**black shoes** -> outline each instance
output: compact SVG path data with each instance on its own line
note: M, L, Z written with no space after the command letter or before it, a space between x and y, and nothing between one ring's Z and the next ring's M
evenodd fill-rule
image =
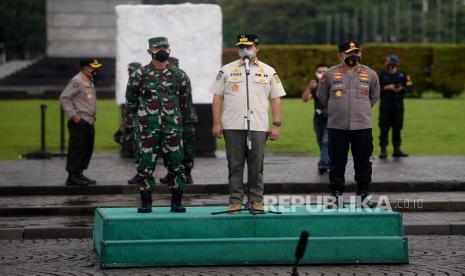
M84 173L81 172L79 173L69 173L68 177L65 184L67 186L82 186L95 185L97 181L89 178L82 174Z
M141 205L138 209L138 213L148 213L152 212L152 196L151 191L145 190L141 191L140 192L141 201Z
M318 174L321 175L325 175L329 173L329 168L324 166L320 166L318 169Z
M406 157L410 156L408 154L403 152L399 149L395 149L394 154L393 152L393 157L398 158Z
M81 178L79 174L74 174L70 173L66 181L66 186L88 186L89 184L90 183L86 180L82 178Z
M381 151L379 155L379 158L382 159L386 159L388 155L385 147L383 148L382 146Z
M86 176L81 172L80 174L80 178L88 182L89 185L94 185L98 182L96 180L92 179L91 179Z
M182 213L186 212L186 208L182 205L182 195L183 191L181 189L177 188L174 188L170 191L172 191L171 206L170 212Z
M370 202L372 201L367 200L366 199L367 199L368 195L369 196L368 192L362 192L358 194L357 195L361 197L361 202L363 203L365 201L366 200L366 203L366 205L367 207L372 209L377 207L377 204L374 202ZM365 207L363 204L362 205L362 207Z

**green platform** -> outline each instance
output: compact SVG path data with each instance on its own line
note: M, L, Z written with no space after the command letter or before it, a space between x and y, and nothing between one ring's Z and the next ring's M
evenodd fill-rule
M311 233L306 253L302 263L313 264L408 263L408 241L403 237L402 214L387 211L371 212L359 209L360 212L351 212L347 210L310 212L304 207L298 207L295 212L278 214L252 215L245 212L237 215L225 214L211 216L211 212L224 210L228 207L189 207L187 213L176 214L170 213L168 208L158 207L151 214L138 214L135 208L98 208L95 214L93 239L94 247L100 258L100 266L105 267L171 266L230 265L263 264L293 264L295 247L301 231L306 230Z

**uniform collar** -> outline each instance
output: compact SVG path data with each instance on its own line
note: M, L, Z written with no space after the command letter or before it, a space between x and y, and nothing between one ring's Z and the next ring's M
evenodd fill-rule
M260 62L256 56L255 59L253 63L250 64L255 64L259 66L260 66ZM243 58L239 59L239 65L243 65L244 63L243 59L241 59Z

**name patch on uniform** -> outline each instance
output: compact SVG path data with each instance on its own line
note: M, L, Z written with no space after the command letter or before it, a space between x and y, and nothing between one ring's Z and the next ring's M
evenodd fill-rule
M360 94L361 97L367 97L368 95L367 91L361 91Z

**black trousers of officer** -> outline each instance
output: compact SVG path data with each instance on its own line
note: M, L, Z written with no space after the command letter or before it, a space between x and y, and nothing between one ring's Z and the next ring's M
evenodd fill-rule
M401 130L403 126L403 120L404 108L380 108L379 118L380 136L380 146L385 148L388 144L388 139L389 129L392 128L392 143L395 148L399 148L401 144Z
M344 192L345 184L345 170L348 158L349 148L351 149L353 157L355 173L355 180L358 186L358 194L368 191L369 184L371 183L372 167L370 160L373 150L373 144L372 129L350 130L333 129L329 128L328 131L328 149L330 160L330 171L329 175L330 183L330 188L332 192Z
M77 174L88 168L88 167L93 151L95 136L95 132L94 125L89 123L82 119L78 124L71 120L68 121L69 139L69 143L67 159L66 170L71 174Z

